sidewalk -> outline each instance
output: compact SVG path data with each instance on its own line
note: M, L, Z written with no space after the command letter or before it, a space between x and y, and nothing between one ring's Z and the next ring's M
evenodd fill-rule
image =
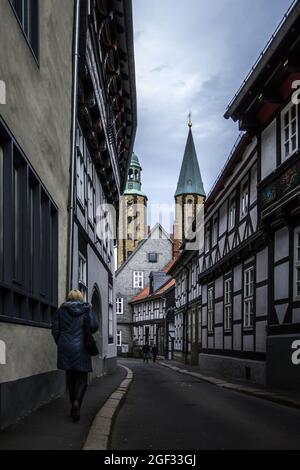
M89 386L82 409L82 417L80 423L73 423L69 416L70 406L67 394L60 398L44 406L27 417L15 425L11 426L0 433L0 450L81 450L89 433L92 423L96 415L109 397L119 386L126 376L126 370L118 366L115 373L96 380Z
M218 376L212 377L208 371L201 370L198 366L192 366L174 361L165 361L159 361L160 365L171 369L179 373L188 375L198 379L212 384L216 386L220 387L259 398L264 399L283 405L295 408L300 409L300 395L299 393L282 390L274 389L258 384L256 384L249 382L235 380L231 378Z

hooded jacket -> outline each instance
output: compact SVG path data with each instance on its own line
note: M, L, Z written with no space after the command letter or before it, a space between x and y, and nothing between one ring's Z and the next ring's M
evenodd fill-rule
M52 321L52 334L57 345L58 349L58 356L57 363L58 369L85 372L92 372L92 360L84 345L83 326L84 315L87 314L91 332L93 334L99 329L91 305L87 303L75 302L66 302L60 307L54 315Z

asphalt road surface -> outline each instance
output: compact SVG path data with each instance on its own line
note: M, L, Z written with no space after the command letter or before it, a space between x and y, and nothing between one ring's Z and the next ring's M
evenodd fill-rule
M300 449L300 410L291 408L224 389L175 372L157 364L146 364L133 360L125 360L121 362L134 371L134 380L124 403L114 424L110 450L187 450L248 449Z

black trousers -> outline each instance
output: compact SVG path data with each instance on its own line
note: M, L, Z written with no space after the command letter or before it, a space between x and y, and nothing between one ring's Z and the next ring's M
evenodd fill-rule
M71 371L66 371L67 386L70 398L71 406L76 401L78 401L81 407L85 393L86 393L88 382L88 372Z

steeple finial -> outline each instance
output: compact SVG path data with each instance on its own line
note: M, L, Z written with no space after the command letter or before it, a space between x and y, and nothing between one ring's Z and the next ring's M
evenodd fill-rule
M193 126L192 121L192 113L190 112L188 116L189 120L188 127L191 128L192 128L192 124Z

